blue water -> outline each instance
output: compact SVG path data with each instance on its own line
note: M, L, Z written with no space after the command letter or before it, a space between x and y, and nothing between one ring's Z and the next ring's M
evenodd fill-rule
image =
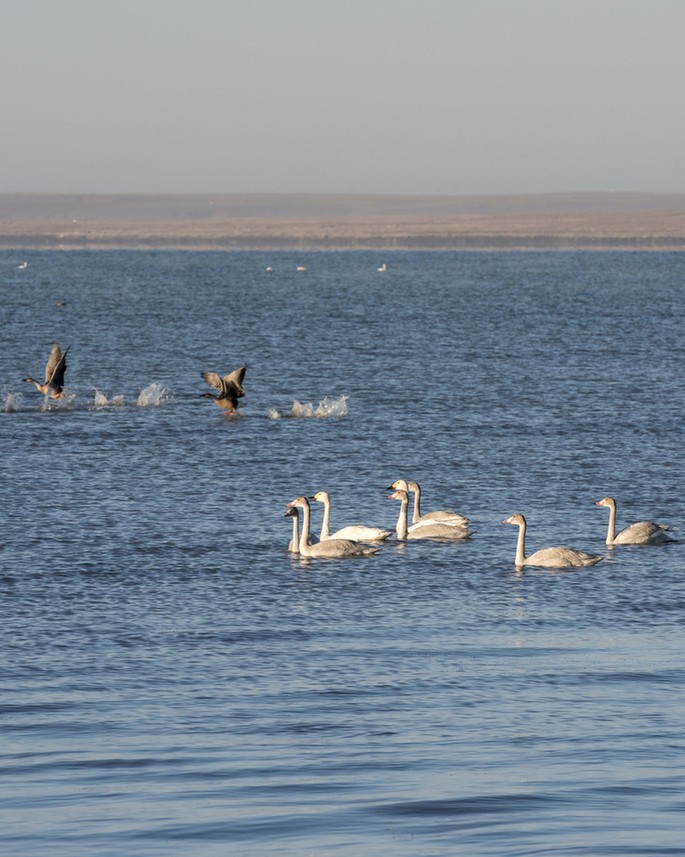
M286 253L8 252L0 254L0 486L0 665L0 852L15 857L231 855L451 857L455 855L685 855L685 662L685 541L661 547L604 548L608 512L593 503L609 493L617 498L619 525L646 518L671 524L684 540L685 253ZM330 491L333 528L356 522L392 528L399 510L386 489L398 477L421 482L424 510L448 507L470 516L476 534L465 543L387 543L374 558L304 561L286 552L292 526L283 505L299 494ZM499 522L518 510L529 519L528 550L560 543L606 555L597 567L559 571L514 567L515 530ZM200 371L226 371L248 364L240 416L228 419L207 399ZM22 377L40 377L53 340L70 346L66 401L49 406Z

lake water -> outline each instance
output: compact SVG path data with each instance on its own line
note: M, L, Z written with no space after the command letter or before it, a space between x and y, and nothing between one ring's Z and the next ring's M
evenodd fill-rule
M289 857L451 857L455 855L685 855L685 546L604 548L608 514L593 502L609 493L617 498L619 526L645 518L672 524L677 538L685 534L685 253L385 253L1 252L0 456L0 637L2 654L0 852L15 857L108 857L270 855ZM421 482L424 508L452 508L470 517L476 534L465 543L388 542L374 558L304 561L286 551L292 528L284 504L299 494L330 491L333 528L354 522L393 527L399 509L386 488L398 477ZM528 550L564 543L607 556L593 568L557 571L514 567L515 529L499 522L516 511L528 517ZM226 371L248 364L239 417L228 418L206 398L202 370ZM53 340L70 347L66 401L49 406L22 377L40 377Z

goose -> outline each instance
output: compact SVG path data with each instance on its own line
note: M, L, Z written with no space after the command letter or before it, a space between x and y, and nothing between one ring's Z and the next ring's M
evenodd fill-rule
M243 366L222 377L214 372L202 372L201 376L209 386L218 391L220 395L215 395L211 393L202 393L201 397L212 399L216 405L229 413L235 413L238 405L238 398L244 397L243 381L247 367Z
M308 499L303 496L299 496L286 505L301 509L303 518L301 532L299 538L299 554L305 557L323 557L334 558L338 557L367 556L375 554L379 548L359 545L355 542L347 539L330 539L313 544L309 544L310 530L310 508Z
M604 506L609 508L609 520L606 545L624 544L639 545L652 545L669 543L674 541L665 533L671 526L664 524L658 524L647 520L634 523L615 534L616 500L610 496L594 502L598 506Z
M330 539L348 539L354 541L384 541L391 535L392 531L361 525L353 525L345 527L331 534L329 529L331 504L329 494L324 491L317 491L310 499L323 504L324 512L319 540L324 541Z
M30 377L23 378L23 381L34 384L38 391L53 399L61 399L64 395L63 391L64 375L67 367L66 358L69 351L69 347L62 353L59 343L55 342L52 347L45 369L45 383L41 383Z
M454 526L437 521L408 528L408 492L403 489L399 489L388 495L388 499L399 500L401 505L396 528L398 540L411 539L439 539L460 540L471 536L467 528Z
M558 546L541 549L528 556L525 555L525 539L527 524L523 514L517 513L502 521L503 524L516 524L519 528L515 559L516 566L529 565L556 568L592 566L602 560L602 556L594 555L565 546Z
M412 523L409 527L410 530L416 527L434 523L441 523L457 527L464 528L468 527L469 519L455 512L446 510L438 510L422 515L420 509L421 488L419 484L414 481L407 483L406 480L400 479L392 483L389 490L402 490L414 493L414 503L412 519Z

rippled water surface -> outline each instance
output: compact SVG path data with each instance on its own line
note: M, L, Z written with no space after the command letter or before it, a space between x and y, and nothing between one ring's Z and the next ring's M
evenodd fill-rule
M454 855L685 855L684 544L605 549L607 513L593 502L609 493L617 498L619 525L646 518L673 524L675 538L684 538L685 255L634 253L152 253L0 253L0 416L2 503L0 515L1 767L0 852L14 856L229 855L450 857ZM370 558L304 561L286 551L292 527L283 505L300 493L331 492L333 528L356 522L393 528L399 509L386 488L398 477L421 482L424 509L448 507L470 516L476 534L465 543L391 542ZM595 567L560 571L514 567L515 530L499 522L518 510L529 519L528 549L565 543L606 556ZM228 418L206 398L200 371L225 371L248 364L239 417ZM50 404L21 378L41 375L53 340L70 347L65 402Z

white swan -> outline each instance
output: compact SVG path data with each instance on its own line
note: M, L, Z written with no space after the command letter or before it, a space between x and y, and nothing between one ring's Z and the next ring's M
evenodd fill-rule
M539 550L528 556L525 555L525 538L527 525L524 515L517 513L502 521L503 524L516 524L519 528L515 559L516 566L529 565L556 568L592 566L604 558L598 555L594 555L565 546L556 546Z
M389 490L402 490L414 493L414 502L412 520L409 531L416 527L434 523L441 523L462 528L467 528L469 523L469 519L455 512L447 510L437 510L422 515L420 510L421 488L417 482L413 481L408 483L405 480L401 479L392 483Z
M408 491L399 489L388 495L388 499L399 500L401 505L396 528L398 540L411 539L438 539L461 540L469 537L470 533L467 528L453 526L438 521L408 528Z
M299 496L289 503L288 507L295 507L302 510L303 519L302 528L299 539L299 554L305 557L328 557L332 558L339 557L364 556L372 555L379 551L377 547L362 546L353 541L345 539L330 539L309 545L310 529L310 509L309 502L305 496Z
M616 503L613 497L606 497L595 502L596 506L604 506L609 508L609 520L606 545L624 544L637 545L650 545L663 544L674 541L665 533L671 526L664 524L659 524L649 521L641 521L634 523L623 529L619 533L615 534L616 508Z
M330 511L331 507L329 494L324 491L318 491L309 499L322 503L324 507L324 512L320 536L320 541L324 541L330 539L348 539L354 541L382 541L388 538L392 533L392 531L379 528L360 525L350 525L330 534Z

